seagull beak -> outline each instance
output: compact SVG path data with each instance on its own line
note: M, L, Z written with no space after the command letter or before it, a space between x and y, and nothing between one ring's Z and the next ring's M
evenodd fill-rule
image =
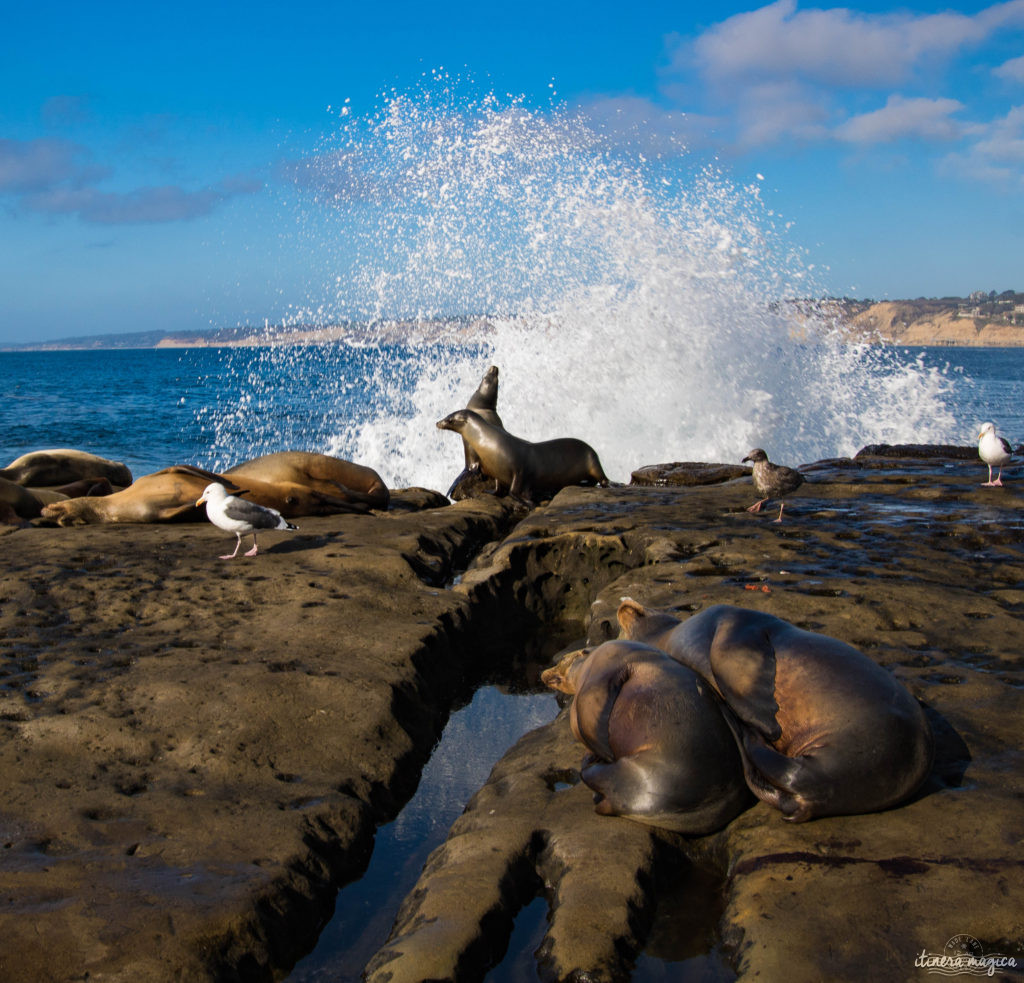
M201 496L196 502L195 505L198 506L204 504L206 501L205 496Z

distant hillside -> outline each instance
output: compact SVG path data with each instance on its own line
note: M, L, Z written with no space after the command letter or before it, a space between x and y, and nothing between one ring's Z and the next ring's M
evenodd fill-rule
M1024 346L1024 294L1006 290L1002 295L977 293L967 298L949 298L888 301L852 300L846 298L830 301L834 307L836 320L858 340L914 346L1013 347Z
M821 301L794 302L796 310L824 313L855 341L913 346L1024 347L1024 294L1009 290L1000 294L977 292L969 297L884 301L831 298ZM490 330L490 324L481 317L465 317L448 319L395 321L373 324L350 322L327 326L310 325L246 327L170 333L149 331L89 336L4 347L0 350L66 350L275 346L332 342L366 343L369 338L375 343L427 343L448 340L468 340Z

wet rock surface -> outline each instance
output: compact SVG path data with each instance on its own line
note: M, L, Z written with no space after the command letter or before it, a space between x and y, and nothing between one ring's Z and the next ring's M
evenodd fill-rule
M511 748L429 861L370 970L372 980L475 979L503 952L514 912L540 892L551 906L551 923L537 960L542 979L623 979L648 937L664 872L710 866L721 883L719 939L740 979L916 979L915 959L961 934L1024 962L1022 718L1021 618L1024 613L1024 489L1012 472L1004 489L980 488L984 468L974 461L899 456L868 466L848 460L818 463L788 502L782 525L744 510L756 498L748 477L708 486L572 488L527 515L490 496L439 508L431 492L398 493L391 513L301 520L299 532L267 543L255 561L220 562L225 535L209 525L5 529L0 624L6 642L0 666L0 978L13 981L273 979L311 945L341 884L362 874L374 827L400 810L453 704L501 659L540 635L597 642L616 635L615 611L622 595L684 615L720 601L763 610L855 645L895 674L927 708L939 746L932 777L910 802L886 813L828 818L793 826L760 802L712 836L687 838L597 814L576 770L584 754L561 717Z

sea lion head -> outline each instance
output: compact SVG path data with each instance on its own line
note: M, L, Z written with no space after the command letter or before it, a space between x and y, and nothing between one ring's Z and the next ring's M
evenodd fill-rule
M438 429L449 430L461 433L469 421L469 410L461 409L450 414L441 420L437 421L436 426Z
M471 409L475 403L488 408L493 409L496 404L499 380L499 367L491 365L484 375L471 401Z
M550 688L570 695L576 693L576 675L590 654L591 649L581 649L572 651L563 656L556 664L543 671L541 675L541 681Z

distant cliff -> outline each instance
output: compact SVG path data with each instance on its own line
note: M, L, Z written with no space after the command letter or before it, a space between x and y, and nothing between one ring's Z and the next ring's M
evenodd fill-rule
M833 301L835 320L856 340L913 346L1012 347L1024 346L1024 295L1007 292L1005 300L945 298L940 300L856 301L845 299Z

